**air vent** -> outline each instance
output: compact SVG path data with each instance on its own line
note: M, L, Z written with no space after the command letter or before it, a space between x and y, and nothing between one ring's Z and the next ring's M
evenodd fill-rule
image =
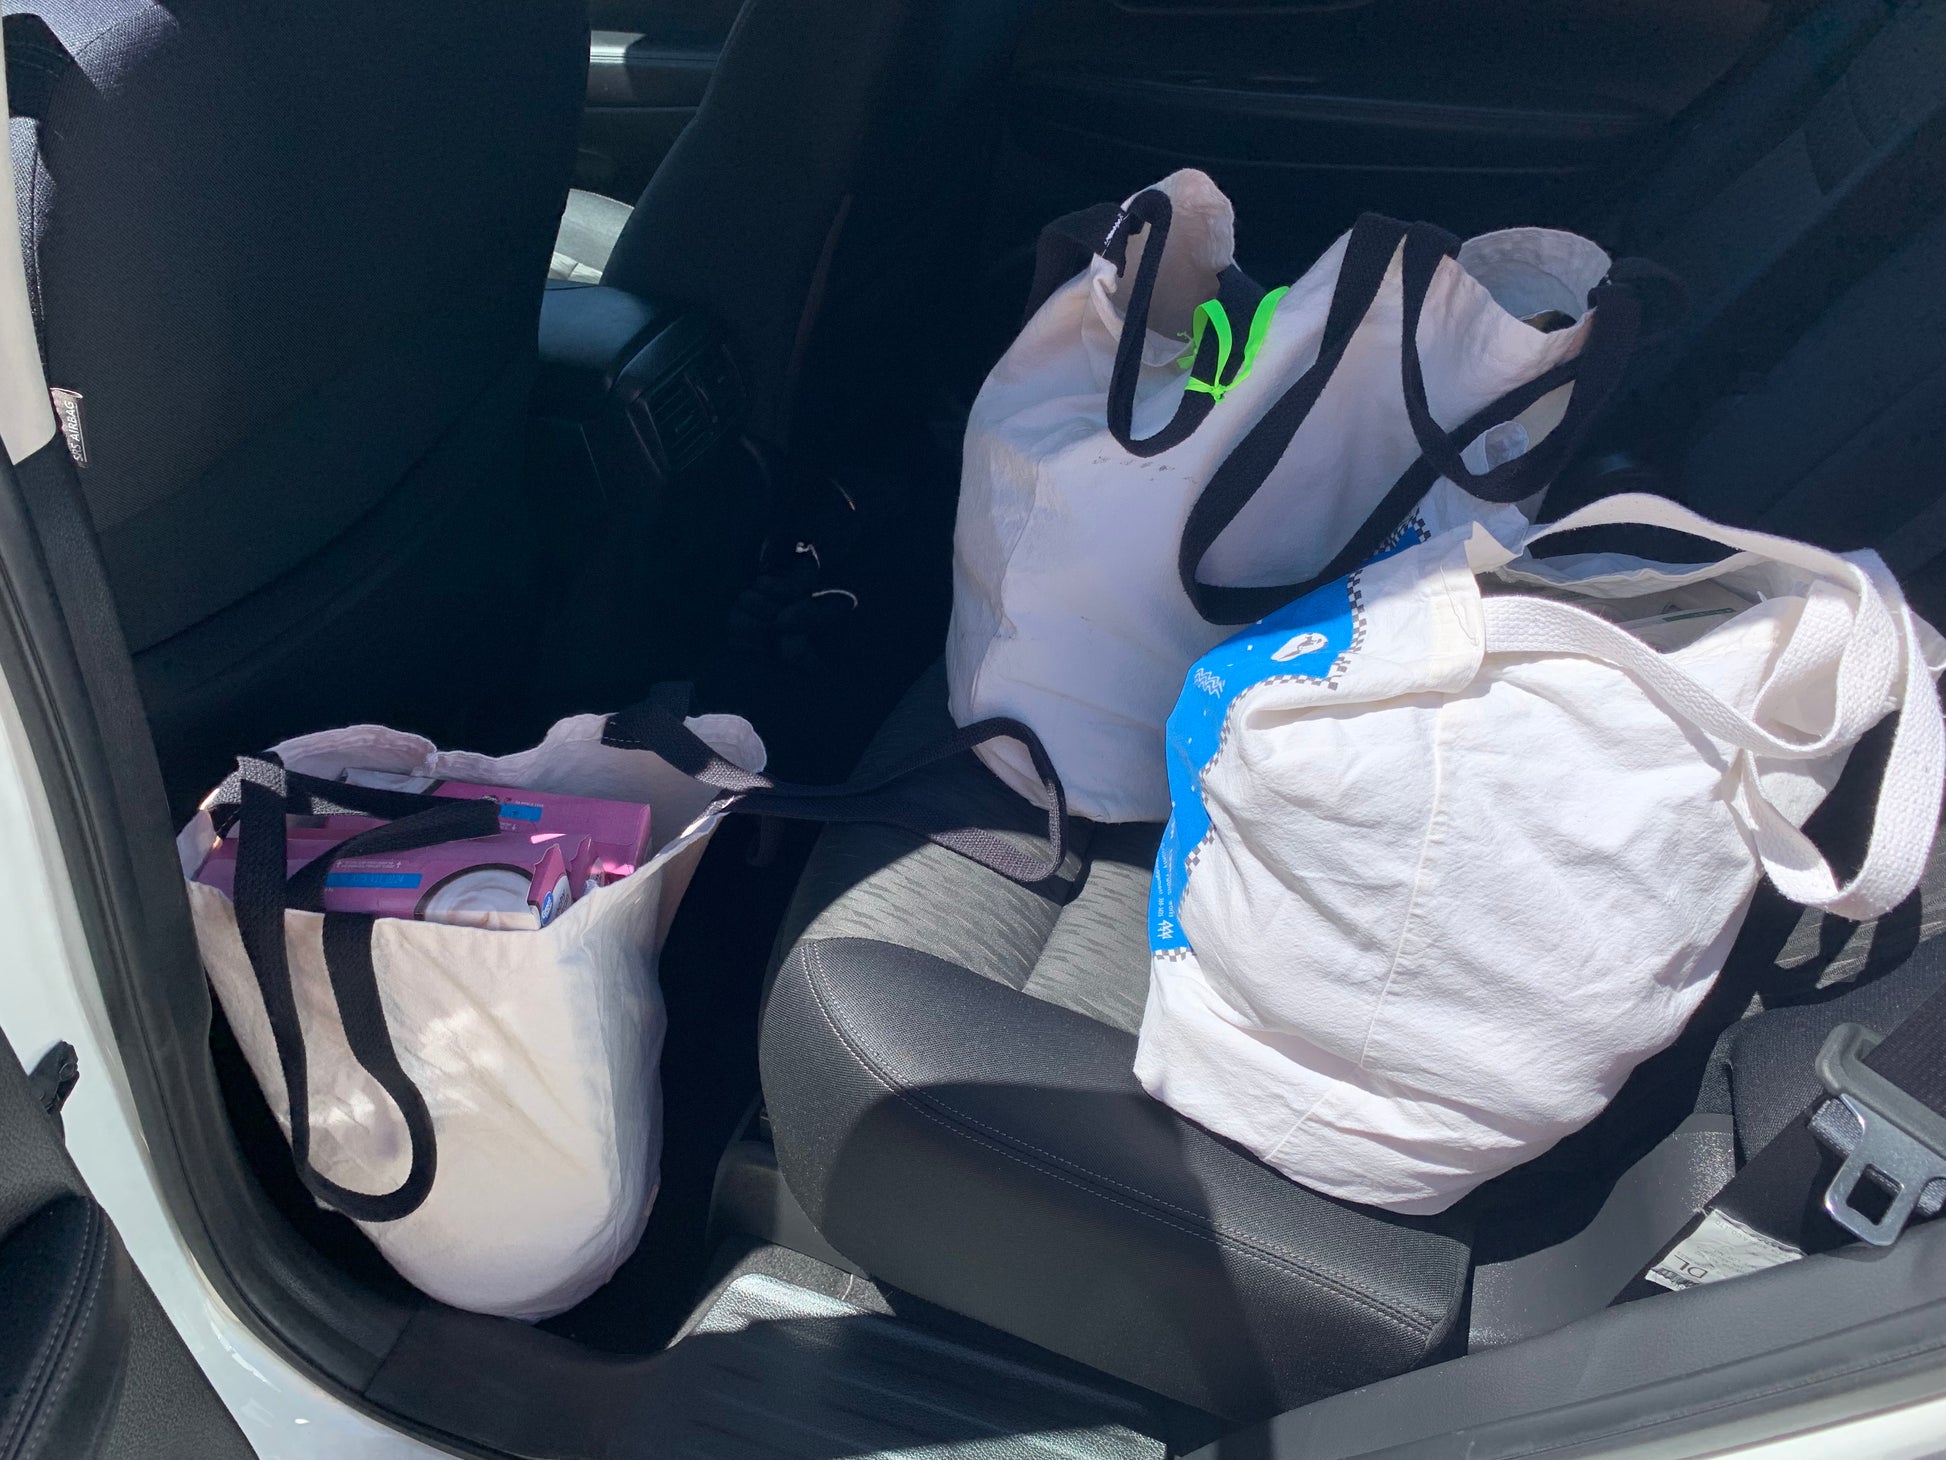
M687 368L662 378L648 393L646 401L649 417L665 459L666 469L672 476L686 469L707 453L721 435L720 424L693 382Z
M703 341L680 342L666 337L661 360L654 345L637 361L653 369L653 382L639 400L634 413L645 416L663 472L673 476L691 467L740 427L742 416L742 394L737 372L717 333L709 331Z

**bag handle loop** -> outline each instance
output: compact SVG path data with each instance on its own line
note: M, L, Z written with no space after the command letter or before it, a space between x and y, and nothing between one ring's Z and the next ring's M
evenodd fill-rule
M1374 213L1360 216L1348 237L1316 362L1278 399L1217 468L1188 515L1179 547L1178 570L1184 592L1207 623L1247 624L1344 575L1372 558L1442 475L1484 501L1516 502L1541 491L1570 457L1621 382L1644 325L1643 294L1657 302L1657 314L1680 315L1683 291L1673 275L1639 260L1619 260L1588 298L1595 318L1584 350L1499 397L1451 433L1438 426L1428 407L1416 333L1440 262L1457 255L1461 244L1453 235L1425 223L1406 224ZM1306 581L1257 587L1220 587L1200 580L1201 565L1214 544L1267 482L1322 395L1401 251L1402 320L1401 379L1408 416L1422 452L1327 565ZM1513 418L1553 390L1571 383L1574 387L1562 419L1533 450L1482 474L1467 469L1459 453L1490 427ZM1666 321L1651 319L1651 333Z
M284 915L287 910L318 911L331 864L344 857L414 849L494 834L499 829L498 806L491 798L451 799L344 785L290 772L270 754L239 759L237 772L219 790L212 804L236 807L238 846L233 900L238 931L261 994L286 1091L292 1153L300 1180L316 1199L356 1221L378 1223L398 1220L417 1210L430 1193L437 1167L437 1134L424 1097L399 1060L383 1011L371 949L373 916L325 912L322 933L324 958L339 1019L353 1057L397 1107L408 1134L409 1172L392 1192L357 1192L325 1177L311 1162L307 1051L289 968ZM390 819L389 824L355 834L286 877L286 815L291 814L362 814Z
M1408 228L1396 220L1370 213L1360 216L1348 236L1315 362L1279 397L1218 466L1189 512L1179 546L1178 569L1185 593L1206 621L1219 624L1248 623L1344 573L1329 569L1306 583L1254 588L1231 588L1203 583L1197 575L1210 549L1268 480L1328 385L1358 328L1373 305ZM1361 543L1374 523L1384 523L1380 536L1403 518L1411 503L1383 520L1398 492L1394 491L1376 508L1355 536ZM1449 252L1457 253L1458 239L1443 236ZM1349 564L1356 566L1369 552Z
M1193 435L1228 390L1248 375L1283 290L1267 292L1232 263L1217 274L1217 297L1197 305L1187 358L1190 376L1172 419L1148 438L1134 437L1133 412L1156 285L1172 227L1173 205L1166 192L1149 187L1122 206L1102 205L1058 218L1044 228L1037 245L1036 272L1028 309L1030 318L1059 285L1098 255L1126 277L1128 243L1145 227L1149 233L1127 295L1107 394L1106 421L1116 442L1138 458L1153 457L1173 448Z
M1734 548L1751 560L1773 558L1843 586L1852 603L1814 593L1787 651L1837 661L1831 724L1807 740L1772 733L1625 630L1573 605L1525 596L1487 596L1482 601L1487 653L1573 654L1611 664L1651 692L1676 716L1734 749L1734 801L1766 872L1784 895L1803 905L1855 920L1881 916L1905 898L1924 872L1946 785L1946 737L1933 670L1898 584L1875 552L1843 555L1772 535L1718 525L1663 498L1626 493L1592 504L1528 535L1528 545L1555 532L1629 522L1664 527ZM1841 884L1815 844L1764 796L1755 762L1758 757L1804 762L1848 748L1884 714L1889 703L1899 713L1865 857L1852 880Z
M1588 294L1589 336L1560 382L1573 385L1561 422L1530 450L1483 473L1474 473L1463 460L1459 443L1434 420L1428 404L1418 337L1423 312L1439 263L1452 255L1445 246L1450 236L1415 224L1406 233L1402 263L1403 306L1401 352L1403 396L1417 443L1439 474L1482 501L1505 504L1520 501L1543 490L1577 450L1593 422L1621 384L1643 328L1644 312L1638 289L1654 266L1632 259L1626 271L1614 270ZM1671 285L1674 277L1656 269Z

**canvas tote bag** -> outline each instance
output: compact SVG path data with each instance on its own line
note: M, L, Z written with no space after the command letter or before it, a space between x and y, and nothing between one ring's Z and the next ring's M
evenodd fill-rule
M640 1241L657 1189L662 1124L658 1066L666 1020L655 963L678 905L715 826L731 810L815 821L866 820L899 824L1029 885L1053 876L1064 858L1065 812L1050 768L1040 796L1050 812L1045 854L980 828L940 824L897 783L994 735L1024 735L1029 763L1047 764L1030 731L1003 721L968 728L872 778L830 787L783 786L762 774L765 748L745 720L720 714L681 720L665 706L647 703L612 716L582 715L558 722L537 747L503 758L437 749L421 737L371 725L306 735L244 760L177 839L204 965L243 1053L290 1145L300 1179L316 1201L353 1219L403 1277L437 1300L482 1313L534 1320L568 1309L606 1281ZM628 877L590 891L537 931L511 931L315 911L331 858L409 849L490 834L499 826L494 802L415 795L338 782L347 768L641 803L651 806L652 856ZM336 812L385 820L285 879L285 816ZM192 879L229 824L239 829L236 899Z
M291 1145L300 1176L315 1199L353 1219L403 1277L437 1300L474 1311L533 1320L567 1309L607 1279L638 1242L656 1193L661 1130L657 1068L665 1020L654 961L692 871L721 816L719 792L653 755L604 744L605 717L586 715L558 722L537 747L504 758L438 750L423 738L371 725L304 735L246 760L177 839L186 878L216 844L218 821L242 820L236 901L192 879L187 884L205 968L245 1057ZM386 817L392 848L482 834L453 820L492 803L420 797L338 784L339 772L353 768L648 803L654 856L629 877L593 891L537 931L500 931L394 918L351 917L282 905L284 814L336 810ZM703 716L691 727L731 761L760 772L765 752L753 729L736 717ZM267 832L278 885L270 901L246 898L244 858Z
M1366 215L1295 284L1266 294L1234 267L1231 205L1202 172L1180 171L1117 208L1072 215L1044 234L1038 285L1047 295L979 392L966 432L955 544L954 608L947 648L950 709L960 723L1006 714L1038 730L1079 814L1101 821L1164 820L1169 812L1161 728L1190 663L1240 624L1367 559L1416 510L1433 529L1484 515L1509 533L1526 521L1512 505L1541 493L1618 381L1641 323L1638 282L1594 244L1572 234L1521 228L1461 242L1437 229ZM1002 779L1031 795L1033 770L1013 747L995 741L981 756Z
M1415 542L1272 614L1199 660L1168 723L1174 811L1157 859L1151 906L1152 979L1135 1071L1150 1093L1296 1180L1334 1196L1412 1214L1439 1212L1484 1180L1540 1153L1599 1113L1639 1061L1673 1041L1720 971L1760 875L1795 901L1851 920L1883 915L1917 885L1938 823L1946 755L1936 681L1946 644L1909 610L1882 560L1718 525L1659 497L1609 497L1504 546L1476 525ZM1860 735L1898 713L1867 853L1855 876L1842 884L1799 827L1826 794ZM1614 555L1538 559L1515 552L1561 530L1622 522L1672 528L1735 550L1716 564L1677 568Z

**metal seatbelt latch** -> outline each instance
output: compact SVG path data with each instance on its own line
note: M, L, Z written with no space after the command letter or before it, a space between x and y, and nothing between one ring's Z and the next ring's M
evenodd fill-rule
M1859 1024L1845 1023L1834 1028L1817 1056L1815 1068L1823 1087L1855 1116L1861 1131L1823 1197L1823 1209L1835 1223L1868 1244L1890 1246L1905 1227L1931 1181L1946 1180L1946 1118L1862 1063L1881 1038ZM1860 1184L1869 1179L1891 1192L1891 1203L1876 1220L1854 1204Z

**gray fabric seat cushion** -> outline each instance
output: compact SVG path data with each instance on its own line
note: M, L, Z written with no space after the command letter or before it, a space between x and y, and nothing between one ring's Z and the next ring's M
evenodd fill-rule
M634 209L630 204L580 189L572 189L569 193L557 235L547 277L582 283L599 283L616 242Z
M1077 819L1066 875L1076 885L1065 905L1045 894L1019 886L890 827L860 826L835 829L823 837L798 889L779 942L779 959L799 939L871 938L958 964L1006 986L1132 1034L1139 1028L1150 973L1145 910L1161 826L1152 824L1095 825ZM1045 815L968 758L930 779L924 794L973 824L1011 830L1024 842L1044 840ZM892 763L950 732L943 663L923 675L860 761L861 773Z
M1462 1211L1417 1221L1333 1201L1294 1183L1148 1097L1131 1073L1148 978L1146 895L1160 827L1076 824L1062 890L1027 889L897 829L848 824L825 830L784 927L761 1034L764 1085L781 1171L824 1237L866 1271L903 1290L1212 1413L1246 1419L1401 1372L1439 1355L1453 1335L1469 1271L1472 1218ZM933 769L914 793L1012 837L1045 837L1045 816L968 758ZM866 767L896 759L948 730L943 672L935 667L909 694L866 756Z

